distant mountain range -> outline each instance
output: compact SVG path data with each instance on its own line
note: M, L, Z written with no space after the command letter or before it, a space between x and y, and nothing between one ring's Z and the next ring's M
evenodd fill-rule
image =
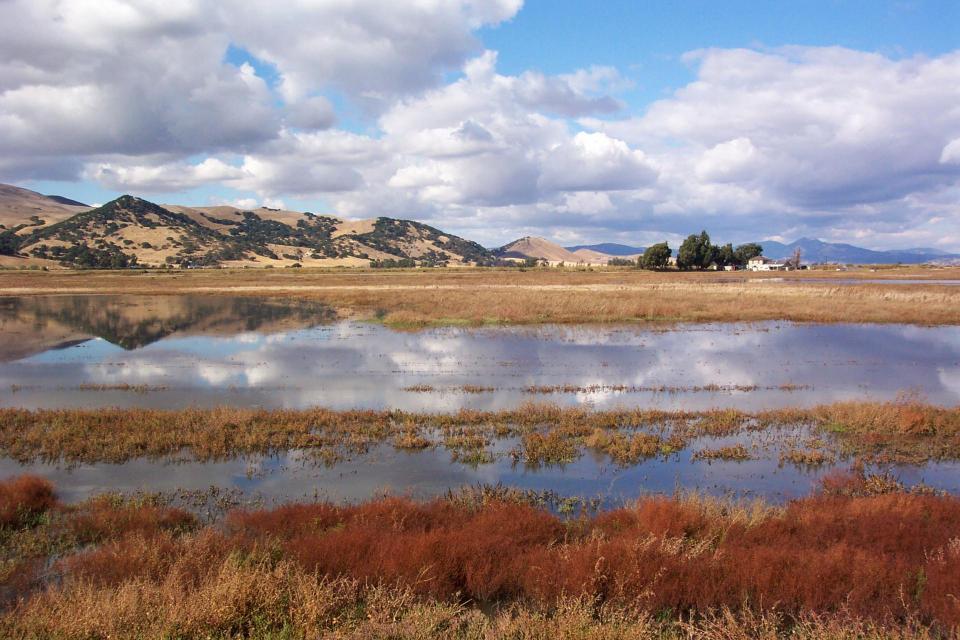
M807 263L875 264L919 264L928 263L949 264L960 263L960 254L952 254L934 249L918 248L899 250L877 251L840 243L830 243L810 238L803 238L788 244L770 240L760 241L765 256L775 259L784 259L792 256L797 247L801 250L802 260ZM611 258L634 258L644 252L645 248L614 243L603 243L562 247L543 238L527 237L513 242L496 251L500 255L511 257L532 257L545 258L550 261L583 262L604 264ZM679 246L673 246L674 256Z
M575 252L582 249L589 250L612 256L628 256L642 254L646 248L615 243L601 243L589 245L580 245L565 247L568 251Z
M875 264L918 264L936 262L950 262L960 259L960 254L951 254L934 249L924 248L878 251L841 243L830 243L810 238L802 238L788 244L767 240L758 243L762 245L764 256L776 259L783 259L793 255L795 249L800 248L803 262L810 263Z

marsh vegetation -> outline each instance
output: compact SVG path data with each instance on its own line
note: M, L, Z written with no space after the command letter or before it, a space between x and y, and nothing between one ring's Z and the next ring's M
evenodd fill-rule
M786 444L793 444L797 427L809 430L808 447L827 455L885 463L920 464L930 461L960 459L960 408L937 407L907 396L890 403L848 402L810 408L747 412L731 409L696 412L649 410L595 411L531 403L514 410L490 412L466 410L450 413L356 410L264 410L231 408L174 410L124 409L100 410L44 410L0 409L0 454L21 462L48 461L69 463L123 462L138 457L188 456L200 461L225 459L252 454L271 454L294 449L310 453L327 464L334 464L340 455L363 452L388 440L401 449L444 447L459 456L470 450L480 452L496 439L514 439L519 444L507 454L530 465L568 463L589 448L608 454L615 462L634 463L641 458L672 454L687 447L692 439L705 436L721 437L747 433L784 433ZM816 456L795 450L786 454L786 461L814 462ZM700 456L729 458L740 449Z
M957 544L960 504L956 498L913 492L855 472L830 477L820 492L778 508L760 503L732 503L691 495L647 498L602 514L551 515L518 496L472 492L421 503L402 498L385 498L351 506L300 502L269 509L234 511L206 525L189 512L157 501L103 495L78 505L60 505L51 486L36 478L16 478L0 484L0 552L5 560L0 582L5 598L0 627L6 637L400 637L544 637L553 632L562 637L702 637L939 637L960 625L960 548Z

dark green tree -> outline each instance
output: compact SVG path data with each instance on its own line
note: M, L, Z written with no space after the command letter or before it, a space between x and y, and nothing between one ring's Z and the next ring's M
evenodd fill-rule
M672 251L669 247L667 242L663 242L652 245L646 249L644 253L638 260L638 266L646 269L655 270L665 269L668 264L670 256L672 255Z
M678 252L677 261L678 267L682 269L703 269L708 267L715 262L717 250L710 242L710 237L704 229L699 235L693 234L687 237L682 244Z
M0 255L7 255L16 256L22 239L18 236L16 234L14 230L6 230L0 233Z
M730 265L737 265L735 251L731 243L728 243L724 245L716 248L716 254L715 261L719 267L724 267Z
M762 255L763 250L761 245L756 243L746 243L748 244L739 245L734 252L736 266L745 266L750 259Z

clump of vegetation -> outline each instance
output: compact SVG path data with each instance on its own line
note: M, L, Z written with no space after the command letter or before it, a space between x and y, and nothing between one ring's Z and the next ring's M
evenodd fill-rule
M819 467L825 465L835 463L835 457L818 449L804 449L792 447L787 450L780 453L779 458L779 463L781 466L787 463L802 467Z
M645 433L638 433L628 434L600 429L596 429L586 439L586 446L603 452L621 466L633 465L645 459L651 458L666 452L662 438L657 435Z
M371 260L369 266L374 269L410 268L413 268L417 266L417 261L411 258L391 258L387 259L379 259Z
M434 445L428 438L424 437L414 430L408 430L397 435L394 439L394 446L399 449L414 450L419 450L426 449Z
M572 462L580 455L577 445L559 430L554 429L545 433L533 432L525 434L522 438L520 447L510 453L515 459L533 467L544 465L560 465Z
M52 484L41 478L33 476L20 476L0 483L0 528L17 528L29 524L56 504L56 499Z
M693 453L692 460L701 460L712 461L716 460L729 461L744 461L752 459L753 457L749 450L741 443L736 445L719 447L717 448L703 448Z

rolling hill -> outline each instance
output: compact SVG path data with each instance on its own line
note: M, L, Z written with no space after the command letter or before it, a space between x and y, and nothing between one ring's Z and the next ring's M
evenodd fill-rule
M366 266L371 263L430 266L491 263L495 257L480 245L418 222L382 217L370 220L348 221L334 217L263 208L248 211L228 206L209 207L163 206L132 196L124 196L95 209L66 204L61 200L10 186L0 192L0 255L7 266L18 263L78 267L197 266Z
M494 251L498 257L519 259L530 258L542 259L552 262L565 262L576 263L581 259L574 253L555 243L540 237L527 236L511 242Z
M562 262L568 264L606 265L612 258L624 258L635 259L639 252L634 254L613 254L600 251L593 247L605 246L624 247L626 245L598 245L574 247L565 247L541 237L527 236L514 241L494 251L495 255L504 259L520 259L531 258L544 259L553 264Z
M0 183L0 231L13 230L18 233L28 233L34 228L59 222L79 213L90 209L90 207L78 202L57 196L47 196L25 189Z

